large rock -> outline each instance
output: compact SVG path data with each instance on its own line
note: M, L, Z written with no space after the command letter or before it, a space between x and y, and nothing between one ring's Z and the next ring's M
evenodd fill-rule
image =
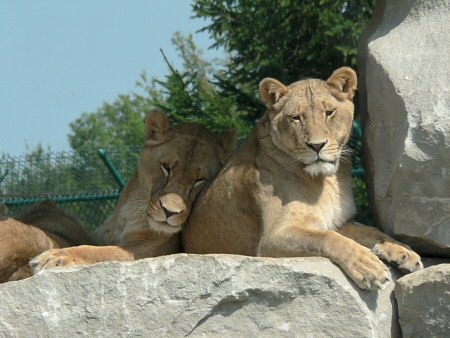
M206 256L181 254L127 263L103 263L88 267L69 268L46 271L26 280L0 285L0 336L17 337L53 336L57 337L88 336L92 337L121 336L165 336L233 336L364 337L399 337L399 329L396 318L393 292L394 282L389 282L384 290L370 292L358 290L352 282L348 280L341 270L325 258L277 259L222 255L210 255Z
M395 295L397 299L400 322L404 338L413 337L450 337L450 264L441 264L410 274L399 279L395 287Z
M378 0L374 16L363 35L359 46L361 109L364 131L364 155L369 191L376 223L385 231L407 242L423 254L434 254L450 257L450 57L450 0Z

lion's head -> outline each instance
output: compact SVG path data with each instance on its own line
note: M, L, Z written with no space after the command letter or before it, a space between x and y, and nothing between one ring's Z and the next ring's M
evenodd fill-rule
M201 124L195 123L186 123L170 126L167 117L162 113L156 110L150 112L147 116L145 124L146 130L146 141L141 151L138 171L139 181L148 196L147 210L148 222L151 229L169 234L179 232L188 217L193 203L201 188L218 173L229 154L236 145L236 134L234 130L230 130L218 135L214 134Z
M296 82L288 86L284 85L276 79L268 78L262 80L259 87L261 97L268 108L268 112L266 116L270 119L272 140L276 147L290 156L297 162L301 164L304 170L312 176L329 175L336 173L341 155L346 152L345 146L349 139L351 133L354 109L352 100L356 89L357 81L356 73L350 68L343 67L334 71L330 78L326 81L314 79L309 79Z

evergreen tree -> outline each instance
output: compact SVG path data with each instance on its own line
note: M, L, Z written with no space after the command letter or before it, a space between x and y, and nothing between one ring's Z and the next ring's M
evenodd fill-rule
M208 31L215 42L211 48L223 47L231 56L224 71L215 76L221 95L233 98L237 109L243 118L257 119L264 109L257 95L258 82L265 77L274 77L287 84L291 83L305 77L314 77L325 79L337 68L344 65L356 68L357 39L372 13L375 0L356 0L352 1L342 0L281 0L277 1L263 0L196 0L192 6L196 17L206 19L212 22L201 30Z

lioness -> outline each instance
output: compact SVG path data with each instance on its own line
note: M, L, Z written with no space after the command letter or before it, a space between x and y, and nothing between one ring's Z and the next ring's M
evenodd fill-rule
M117 207L111 216L97 231L98 239L104 246L86 246L74 247L58 250L50 250L33 259L30 264L35 272L55 266L89 264L103 261L122 260L131 260L181 252L179 233L190 212L192 204L203 184L214 177L222 166L236 142L236 136L233 129L216 136L203 125L196 123L186 123L170 126L167 117L157 110L150 112L146 119L146 141L141 151L138 170L128 183L121 194Z
M18 280L31 276L32 273L28 263L30 259L49 249L65 247L84 244L92 244L93 242L89 236L75 218L59 209L53 201L45 201L36 204L22 216L15 219L7 217L6 212L6 207L0 204L0 283Z
M308 256L326 256L340 266L360 288L370 289L374 286L379 287L387 280L387 269L378 257L411 272L422 268L420 257L407 246L396 241L374 228L365 226L352 221L356 211L352 191L350 154L345 146L349 139L352 127L354 108L352 101L357 83L356 73L351 68L343 67L336 70L327 81L312 79L300 81L287 86L275 79L267 78L260 82L259 91L267 109L249 140L234 153L215 181L200 194L182 235L185 250L189 253L223 253L277 257Z

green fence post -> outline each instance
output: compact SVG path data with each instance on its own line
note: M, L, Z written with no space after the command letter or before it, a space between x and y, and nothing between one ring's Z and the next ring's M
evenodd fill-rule
M114 165L111 160L107 155L105 150L101 148L98 151L98 153L101 158L113 176L116 181L119 185L121 191L125 186L126 182L120 174L116 167Z

